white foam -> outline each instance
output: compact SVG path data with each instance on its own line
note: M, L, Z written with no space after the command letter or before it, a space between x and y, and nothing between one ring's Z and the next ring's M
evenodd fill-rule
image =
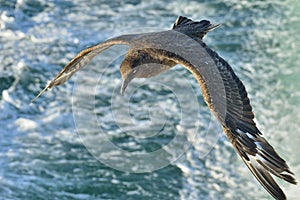
M3 90L2 92L2 96L3 100L9 103L14 104L14 102L12 98L10 96L8 92L8 90Z
M34 121L29 119L23 118L19 118L14 122L14 126L15 124L18 128L18 130L23 131L33 130L33 129L37 128L38 124Z

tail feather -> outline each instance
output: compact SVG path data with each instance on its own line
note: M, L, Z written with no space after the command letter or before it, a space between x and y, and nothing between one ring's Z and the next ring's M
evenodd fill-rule
M202 39L205 35L206 33L215 29L219 27L222 24L211 24L211 22L207 20L195 21L192 20L186 17L180 16L179 16L175 22L172 29L183 33L186 35L190 36L194 36L199 37Z

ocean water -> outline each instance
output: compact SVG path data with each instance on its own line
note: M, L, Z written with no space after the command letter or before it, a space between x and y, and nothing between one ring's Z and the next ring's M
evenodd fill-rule
M96 58L85 68L63 85L47 92L31 105L30 100L82 49L111 37L126 33L145 32L170 29L179 14L196 20L208 19L223 26L208 34L203 40L229 62L246 87L255 113L257 125L271 144L288 163L299 181L300 167L299 148L300 118L300 60L300 4L298 0L276 1L242 1L238 0L212 1L149 1L137 0L133 1L33 0L0 0L0 185L0 199L185 199L272 199L253 177L234 151L218 124L203 101L199 87L191 74L180 66L151 79L133 81L124 97L119 94L121 79L119 68L127 48L123 46L113 47ZM299 199L300 188L278 180L289 199Z

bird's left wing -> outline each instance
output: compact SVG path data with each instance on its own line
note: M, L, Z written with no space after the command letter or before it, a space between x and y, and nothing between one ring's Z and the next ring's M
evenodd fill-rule
M243 84L226 61L219 57L217 53L208 48L203 44L191 41L187 42L189 38L172 43L165 43L164 50L159 50L161 55L165 58L173 61L183 66L193 73L201 88L204 99L212 112L221 124L225 133L239 155L255 177L266 190L275 198L280 200L286 198L284 194L271 175L272 174L282 179L296 185L296 181L286 162L276 153L274 149L266 140L256 126L253 120L254 116L247 93Z
M122 44L126 45L130 45L131 41L138 36L133 34L131 35L124 35L113 38L97 44L93 46L87 48L78 53L60 72L50 83L46 85L46 87L31 101L33 102L34 101L41 96L41 94L45 92L46 90L51 88L54 86L63 84L66 81L76 72L84 67L97 55L114 45Z

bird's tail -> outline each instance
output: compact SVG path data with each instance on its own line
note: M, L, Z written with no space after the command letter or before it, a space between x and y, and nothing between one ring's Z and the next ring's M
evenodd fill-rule
M271 145L262 137L260 132L254 136L248 133L246 133L238 129L235 132L225 128L225 132L227 136L231 141L235 149L252 173L264 188L276 199L281 200L286 199L285 195L281 189L275 181L271 175L272 174L288 182L293 184L297 184L297 183L294 177L294 173L290 170L286 162L279 156Z
M206 33L215 29L219 27L222 24L211 24L211 22L207 20L195 21L192 20L186 17L180 16L179 16L175 22L172 29L183 33L187 35L192 35L198 37L199 37L202 39Z

